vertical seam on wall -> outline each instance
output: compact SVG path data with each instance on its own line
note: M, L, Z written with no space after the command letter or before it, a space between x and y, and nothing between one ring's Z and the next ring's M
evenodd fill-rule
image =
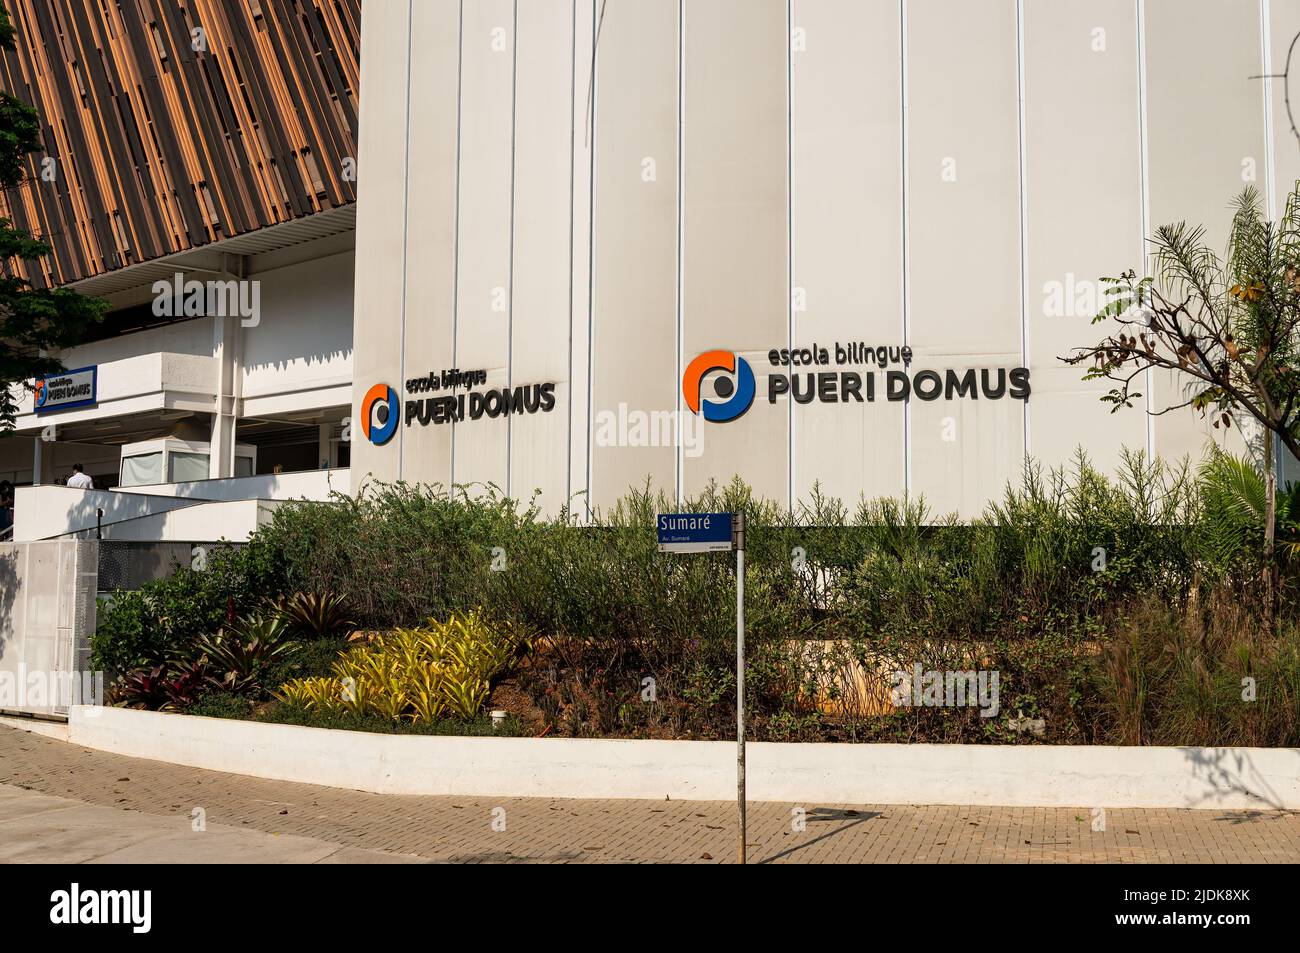
M676 286L676 369L673 390L677 421L677 434L675 458L675 498L679 506L684 496L685 477L684 449L682 437L685 417L682 398L682 381L684 358L684 204L685 74L685 0L678 1L677 119L676 142L677 147ZM699 428L701 441L704 437L705 430L702 418L691 423Z
M462 128L464 0L460 0L458 18L457 110L456 127L456 162L453 234L453 246L454 254L451 359L450 366L454 368L458 362L459 271L460 247L461 150ZM450 448L448 493L454 494L457 424L453 419L450 431Z
M1147 262L1147 241L1150 217L1148 130L1147 117L1148 103L1147 88L1145 0L1136 0L1139 107L1141 223L1140 250L1139 258L1143 263L1143 275L1150 274ZM1151 369L1147 368L1144 374L1144 384L1146 392L1147 456L1149 462L1155 459L1155 419L1151 413L1153 407L1155 378Z
M794 324L793 291L794 287L793 195L794 191L793 164L793 0L788 0L785 43L787 60L787 270L786 306L787 310L787 347L793 350ZM787 450L787 505L790 522L793 523L795 500L796 470L796 445L794 400L787 400L788 445Z
M570 53L571 77L569 106L570 120L570 172L568 276L568 339L567 366L568 398L566 436L566 476L563 508L567 510L572 501L573 455L573 404L575 395L573 376L574 367L573 354L574 332L574 283L576 218L574 214L574 204L576 200L576 128L575 115L576 93L576 32L577 0L572 0L571 8Z
M598 27L597 0L592 0L592 45L590 85L591 93L590 114L586 119L590 124L589 190L588 293L587 417L586 455L587 459L586 512L589 523L593 513L594 442L593 419L594 390L595 308L596 275L594 265L596 202L596 172L598 85Z
M909 198L910 178L908 173L909 143L907 20L907 0L900 0L900 63L901 139L900 143L902 260L902 335L904 345L910 345L910 205ZM904 496L911 498L911 421L910 402L905 402L902 409L904 418L903 439L903 474Z
M512 46L511 152L509 245L508 260L507 292L508 298L506 356L506 386L508 395L513 388L513 328L516 204L517 156L517 90L519 37L518 0L514 0L511 42ZM506 402L507 409L505 495L510 498L512 488L513 413L509 412L510 400L509 395Z
M1028 322L1029 276L1027 177L1027 122L1025 106L1025 57L1024 0L1017 0L1016 20L1017 28L1017 68L1019 159L1020 251L1021 285L1020 291L1021 321L1021 350L1022 366L1029 367L1029 326ZM1022 465L1028 465L1031 454L1030 431L1030 406L1027 398L1022 405L1023 449Z
M1266 198L1269 220L1274 221L1278 218L1275 149L1274 103L1272 70L1273 66L1271 24L1271 0L1261 0L1260 7L1261 31L1261 61L1265 138Z
M401 265L401 330L399 336L399 387L405 388L406 328L408 287L409 200L411 126L411 113L413 30L413 14L414 0L408 0L408 36L404 141L402 248ZM402 433L398 446L399 465L397 474L400 481L404 475L405 433ZM400 415L400 402L396 412ZM401 429L399 416L398 429Z

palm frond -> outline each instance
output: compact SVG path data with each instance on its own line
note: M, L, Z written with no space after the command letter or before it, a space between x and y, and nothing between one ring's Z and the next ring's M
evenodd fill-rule
M1228 561L1239 555L1244 548L1251 547L1261 538L1267 510L1267 487L1262 476L1248 459L1231 455L1216 449L1200 468L1198 475L1201 489L1202 523L1205 547L1210 556L1221 561Z

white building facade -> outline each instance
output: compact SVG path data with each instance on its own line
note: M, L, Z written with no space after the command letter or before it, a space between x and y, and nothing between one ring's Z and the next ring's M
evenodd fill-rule
M1188 410L1153 418L1136 409L1115 414L1060 356L1098 340L1099 278L1146 267L1144 238L1167 221L1205 223L1211 242L1223 245L1233 197L1252 184L1274 217L1300 173L1300 150L1286 117L1279 73L1300 23L1300 2L1264 0L397 0L364 7L356 275L354 472L388 480L495 485L519 498L540 490L544 507L606 505L645 481L684 498L738 473L763 496L792 506L818 486L833 496L923 495L934 511L975 516L1031 458L1056 466L1082 446L1103 469L1114 468L1123 449L1198 461L1213 431ZM1177 398L1179 382L1159 374L1143 392L1156 409Z
M762 496L793 508L815 488L838 498L923 495L933 512L976 516L1031 459L1059 466L1081 446L1102 469L1114 469L1124 449L1197 461L1216 432L1187 410L1160 417L1111 409L1061 356L1099 339L1100 277L1146 267L1144 237L1171 220L1205 223L1211 242L1223 244L1235 195L1252 184L1274 217L1300 174L1300 154L1277 79L1300 24L1300 0L383 0L363 5L357 202L83 280L74 287L108 297L116 312L154 307L159 281L256 282L258 315L179 315L62 354L66 368L95 370L93 401L38 409L29 395L15 434L0 439L0 480L48 487L81 462L101 490L133 483L121 511L136 537L219 538L221 521L202 526L142 497L182 497L225 504L354 489L367 480L488 485L553 511L606 505L645 483L682 499L738 474ZM90 532L100 508L19 492L29 494L26 539ZM1179 381L1158 374L1143 391L1154 408L1175 400ZM125 463L123 447L175 455Z

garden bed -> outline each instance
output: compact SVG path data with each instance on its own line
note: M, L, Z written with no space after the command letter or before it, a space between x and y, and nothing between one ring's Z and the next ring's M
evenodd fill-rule
M101 614L93 664L115 673L118 703L284 723L415 732L478 732L487 711L505 710L519 735L548 737L724 740L735 735L734 570L726 556L659 554L652 527L658 510L745 512L747 521L747 709L752 741L1038 745L1175 745L1292 747L1300 745L1300 563L1278 556L1271 587L1261 586L1260 528L1230 496L1242 469L1171 467L1133 454L1113 479L1100 475L1081 457L1071 470L1033 470L980 518L967 523L931 513L917 500L864 500L854 510L816 494L793 514L757 500L738 482L681 503L643 490L585 523L566 512L550 517L484 489L373 485L330 503L286 503L243 549L210 551L207 565L119 598ZM370 673L366 642L385 642L385 666L437 632L477 618L483 646L503 646L506 654L479 672L434 652L416 666ZM290 650L270 651L269 616L287 612ZM942 691L913 691L897 677L910 672L942 683ZM953 697L950 680L969 675L980 704Z

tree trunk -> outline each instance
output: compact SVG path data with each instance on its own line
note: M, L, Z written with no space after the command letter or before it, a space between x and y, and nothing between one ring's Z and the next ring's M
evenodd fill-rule
M1274 564L1275 531L1276 515L1276 473L1274 447L1274 436L1272 432L1266 432L1264 442L1264 461L1266 494L1264 524L1264 564L1265 601L1271 618L1273 610L1275 569Z

